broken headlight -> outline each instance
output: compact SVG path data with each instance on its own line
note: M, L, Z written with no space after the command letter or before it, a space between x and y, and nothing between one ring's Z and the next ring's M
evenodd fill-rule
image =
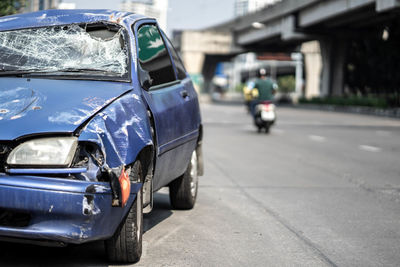
M12 150L7 159L7 164L15 166L16 165L37 165L42 166L44 165L66 167L70 165L71 163L77 148L78 140L76 137L53 137L49 138L45 138L35 139L22 143Z

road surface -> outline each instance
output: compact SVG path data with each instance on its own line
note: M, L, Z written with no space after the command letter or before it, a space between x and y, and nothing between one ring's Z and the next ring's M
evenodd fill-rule
M167 189L155 194L155 210L145 217L145 229L142 260L134 266L398 266L400 262L400 120L375 117L284 108L278 108L278 120L269 135L257 133L243 107L238 106L203 104L205 176L201 178L197 205L190 211L171 210ZM50 266L107 266L102 242L64 248L44 248L26 245L1 243L0 266L19 266L44 265L45 261Z

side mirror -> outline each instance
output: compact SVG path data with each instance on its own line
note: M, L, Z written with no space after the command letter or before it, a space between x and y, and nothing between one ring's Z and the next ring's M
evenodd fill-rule
M139 66L138 71L139 69L139 75L140 83L143 89L148 90L152 86L153 80L154 79L151 79L149 72L148 72L144 70Z
M152 82L152 79L146 80L148 79L144 80L141 84L142 86L145 90L149 90L151 86Z

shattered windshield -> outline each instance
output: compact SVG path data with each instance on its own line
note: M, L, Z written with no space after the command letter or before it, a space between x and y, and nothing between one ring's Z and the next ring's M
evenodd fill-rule
M112 77L125 77L128 72L128 54L121 27L105 25L106 24L80 25L75 25L44 27L46 28L37 28L0 32L0 74L5 75L10 72L15 73L33 73L40 74L49 73L63 75L67 73L75 75L105 76Z

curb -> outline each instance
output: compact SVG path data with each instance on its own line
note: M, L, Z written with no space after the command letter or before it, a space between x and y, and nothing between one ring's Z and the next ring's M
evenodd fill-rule
M209 103L225 105L244 105L244 99L241 97L227 95L221 98L217 99L213 99L210 95L204 94L199 94L199 102L201 103L205 103L209 104Z
M329 105L307 104L283 104L277 103L278 106L291 108L298 109L315 110L331 112L336 112L366 115L384 117L400 119L400 108L382 109L374 108L370 107L356 106L341 106ZM204 94L200 94L199 97L200 103L212 103L222 105L244 105L244 99L236 96L228 96L221 99L212 99L210 95Z
M369 107L340 106L330 105L303 104L299 104L297 105L287 105L287 107L302 109L317 110L333 112L352 113L354 114L369 115L384 117L395 118L400 119L400 108L384 109L380 109ZM285 104L281 106L286 106Z

